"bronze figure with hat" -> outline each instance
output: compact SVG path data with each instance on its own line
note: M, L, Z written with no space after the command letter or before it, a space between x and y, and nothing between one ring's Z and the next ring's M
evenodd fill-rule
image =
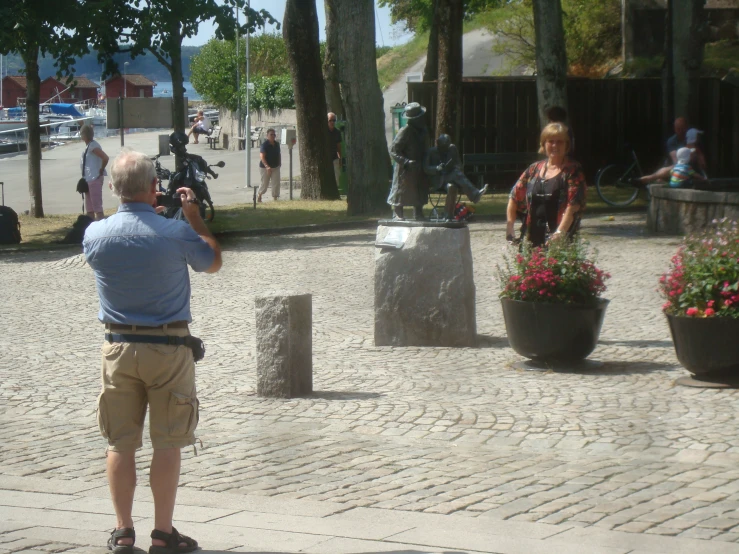
M408 124L401 128L389 148L390 155L395 162L392 185L387 202L393 207L394 219L404 220L403 206L413 206L415 220L423 220L423 207L428 201L428 179L423 167L423 163L430 144L430 139L425 120L426 109L417 102L406 104L403 115Z

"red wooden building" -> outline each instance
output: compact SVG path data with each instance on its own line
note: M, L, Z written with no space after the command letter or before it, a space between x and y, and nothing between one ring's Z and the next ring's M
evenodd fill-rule
M95 82L83 76L76 76L65 81L69 84L75 84L68 92L70 95L70 102L83 102L88 101L88 104L97 104L98 100L98 93L99 85Z
M153 97L153 89L156 83L139 74L127 74L125 77L125 87L124 84L124 76L117 75L109 79L105 82L105 93L107 98L117 98L124 95L125 90L125 97L137 97L148 98Z
M12 76L8 75L2 79L2 97L0 101L3 107L8 108L15 107L19 104L18 100L21 99L25 100L27 93L27 84L26 77L17 75Z

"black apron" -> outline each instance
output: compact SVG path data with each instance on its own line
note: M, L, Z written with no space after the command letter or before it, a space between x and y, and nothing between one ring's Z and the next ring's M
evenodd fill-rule
M527 230L527 237L534 246L543 246L546 242L548 237L557 229L558 217L561 195L566 193L566 182L562 172L550 179L543 179L538 171L535 177L529 181L527 188L527 200L530 216L530 223ZM547 166L545 165L542 173L546 174Z

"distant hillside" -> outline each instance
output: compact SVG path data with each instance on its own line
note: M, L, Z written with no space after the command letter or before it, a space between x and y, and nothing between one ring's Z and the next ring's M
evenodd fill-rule
M121 54L114 57L118 64L120 72L123 73L123 65L125 61L130 61L125 72L141 74L156 82L162 81L166 82L172 80L169 73L151 54L139 56L132 60L127 55ZM93 51L79 59L75 64L75 74L86 77L96 82L100 81L102 65L97 61L97 53ZM23 74L24 66L20 55L10 54L3 57L3 75L10 75ZM200 52L201 46L182 48L183 77L188 82L190 75L190 59ZM39 60L39 73L42 80L56 74L53 57L45 56Z

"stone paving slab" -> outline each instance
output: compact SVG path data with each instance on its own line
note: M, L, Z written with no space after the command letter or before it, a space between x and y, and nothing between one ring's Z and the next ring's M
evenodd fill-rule
M558 527L562 536L579 528L634 538L632 549L645 549L639 538L724 548L739 546L739 432L734 414L739 410L739 391L677 388L673 380L686 374L676 359L655 286L680 241L645 235L643 215L629 214L610 222L596 216L585 220L583 232L599 250L600 265L613 275L607 295L611 300L599 344L591 358L604 362L600 370L543 372L514 369L519 358L507 345L494 274L505 248L502 224L477 224L470 227L477 292L478 348L377 348L372 343L374 231L367 230L235 239L225 244L224 269L218 275L193 275L193 333L205 339L209 354L197 367L201 414L198 451L184 453L180 505L236 512L334 519L364 507L400 518L405 515L469 520L477 525L530 524ZM76 510L84 506L83 498L108 498L104 472L104 444L96 428L94 403L99 387L99 347L102 337L93 278L81 255L74 251L26 252L0 256L0 288L9 300L0 304L0 432L0 490L74 496ZM313 295L314 395L288 400L258 398L255 393L254 295L273 288L309 290ZM112 527L108 509L98 504L97 515L76 512L94 532ZM138 458L144 485L151 451L147 438ZM36 512L29 513L28 526L50 526ZM550 541L512 528L508 536ZM621 543L596 542L596 547L621 548ZM151 499L143 486L138 498ZM409 536L402 544L420 544Z

